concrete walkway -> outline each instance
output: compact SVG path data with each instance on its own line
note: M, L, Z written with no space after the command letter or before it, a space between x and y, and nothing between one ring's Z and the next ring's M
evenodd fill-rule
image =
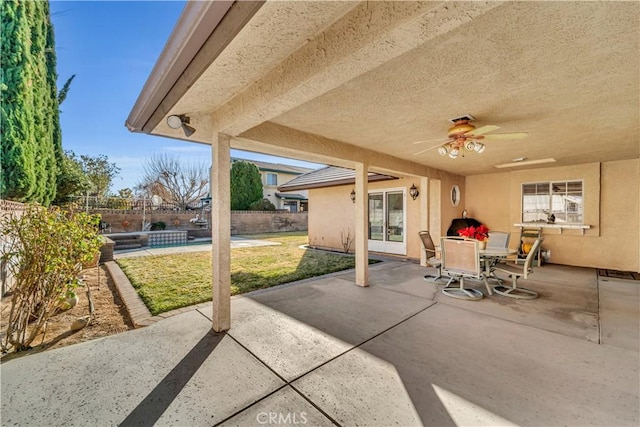
M439 286L421 279L426 269L409 262L388 262L371 266L372 287L364 288L353 286L352 272L232 298L232 330L219 336L210 331L211 306L201 307L160 321L148 327L92 341L11 360L1 365L2 425L177 425L182 426L241 425L340 425L399 426L428 425L637 426L639 422L639 282L608 282L603 292L593 270L551 266L538 269L526 286L541 292L541 299L517 302L497 295L475 302L463 302L444 297Z

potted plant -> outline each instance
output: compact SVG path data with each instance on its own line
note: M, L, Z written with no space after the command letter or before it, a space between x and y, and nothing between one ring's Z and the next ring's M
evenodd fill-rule
M477 227L471 226L463 228L458 231L459 236L471 239L475 239L479 241L479 249L485 249L488 237L489 229L485 225L481 225Z

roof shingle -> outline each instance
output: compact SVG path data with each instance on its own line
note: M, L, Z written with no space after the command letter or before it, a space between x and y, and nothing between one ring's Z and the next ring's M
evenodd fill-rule
M351 169L334 166L327 167L312 171L299 176L278 187L278 191L293 191L316 188L330 187L340 185L347 185L355 183L355 171ZM368 182L397 179L397 177L369 172L368 175Z

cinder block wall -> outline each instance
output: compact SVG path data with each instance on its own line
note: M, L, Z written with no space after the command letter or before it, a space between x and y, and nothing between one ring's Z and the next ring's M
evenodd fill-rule
M246 211L233 211L231 214L231 234L248 234L265 233L289 231L306 231L308 227L308 217L307 212L300 212L296 213L284 212Z

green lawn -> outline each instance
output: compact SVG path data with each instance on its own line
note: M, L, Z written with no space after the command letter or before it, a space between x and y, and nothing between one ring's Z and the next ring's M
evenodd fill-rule
M355 267L354 257L303 249L298 246L308 243L307 234L299 232L261 235L251 237L280 243L282 245L231 249L231 293L234 295ZM212 264L210 252L189 253L155 256L144 256L133 258L123 258L116 261L127 276L153 315L179 308L211 300L212 292L211 278Z

